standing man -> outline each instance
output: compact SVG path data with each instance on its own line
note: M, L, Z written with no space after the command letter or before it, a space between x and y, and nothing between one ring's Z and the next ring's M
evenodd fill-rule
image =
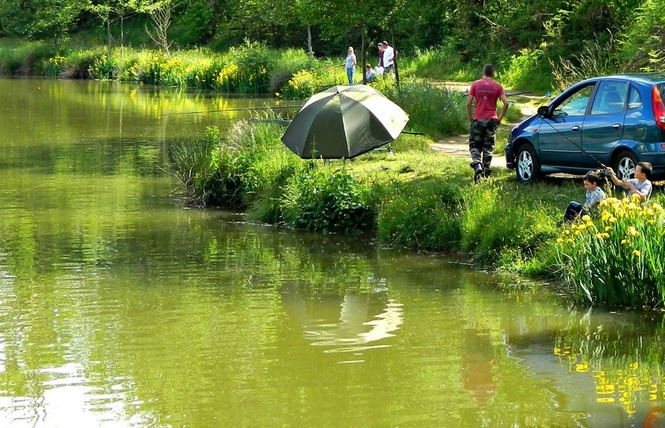
M394 65L394 59L395 55L394 48L389 45L387 41L382 42L383 49L383 53L382 60L384 71L384 77L387 73L391 73Z
M509 105L504 89L500 84L493 80L494 74L494 65L488 64L483 67L483 77L472 84L469 90L466 104L468 117L470 125L469 144L471 159L471 166L474 170L474 181L477 182L481 176L487 177L492 173L490 168L494 147L496 130L506 113ZM503 104L501 113L497 116L497 102L499 98ZM472 108L475 100L475 112Z

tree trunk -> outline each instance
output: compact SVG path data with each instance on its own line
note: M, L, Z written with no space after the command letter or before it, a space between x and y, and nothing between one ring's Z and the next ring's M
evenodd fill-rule
M313 57L314 53L313 55L312 38L311 27L308 23L307 28L307 49L308 55Z

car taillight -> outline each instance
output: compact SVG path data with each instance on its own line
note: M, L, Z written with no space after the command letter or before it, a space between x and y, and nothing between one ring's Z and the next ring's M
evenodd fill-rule
M652 92L652 103L653 111L656 123L659 128L665 130L665 107L658 87L654 85Z

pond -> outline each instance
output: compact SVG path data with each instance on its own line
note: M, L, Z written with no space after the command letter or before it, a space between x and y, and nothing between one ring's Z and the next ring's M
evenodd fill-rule
M169 144L203 135L206 126L226 126L230 120L250 116L276 100L244 99L107 82L0 79L0 291L0 427L150 427L303 426L504 427L581 426L590 427L665 426L664 353L665 326L662 313L610 312L571 307L548 288L474 268L451 257L412 254L381 247L371 239L316 235L248 222L242 214L210 210L185 209L179 206L168 170Z

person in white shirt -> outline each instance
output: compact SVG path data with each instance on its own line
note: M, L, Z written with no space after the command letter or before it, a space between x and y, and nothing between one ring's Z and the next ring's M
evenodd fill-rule
M383 53L383 59L382 63L384 71L384 75L391 72L394 66L395 52L393 47L389 45L387 41L382 41Z

